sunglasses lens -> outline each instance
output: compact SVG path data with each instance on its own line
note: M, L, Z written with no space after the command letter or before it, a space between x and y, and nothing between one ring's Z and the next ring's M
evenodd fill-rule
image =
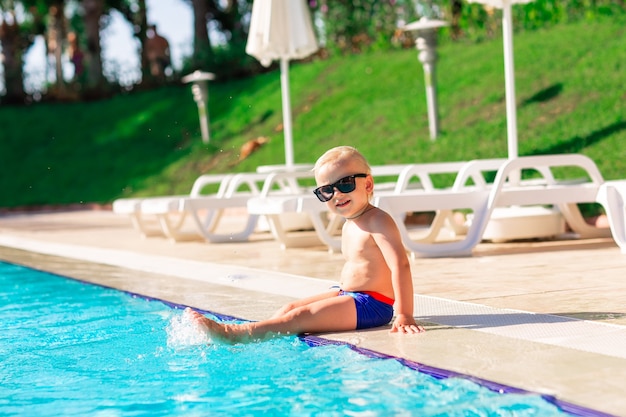
M314 190L315 195L317 196L320 201L325 202L329 201L333 197L334 193L334 189L332 185L326 185L318 188Z
M356 186L355 177L353 176L349 176L351 177L346 177L341 179L336 183L334 185L340 192L345 193L349 193L355 190Z
M332 198L334 194L334 190L333 187L326 186L321 189L320 192L322 195L324 199L324 201L328 201Z

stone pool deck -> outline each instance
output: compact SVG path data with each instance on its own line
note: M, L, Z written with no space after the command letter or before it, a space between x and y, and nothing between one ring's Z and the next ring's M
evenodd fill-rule
M494 244L482 243L471 258L413 259L412 268L416 297L415 315L426 324L427 333L419 335L390 335L387 329L329 334L323 336L430 366L548 395L573 404L617 416L626 416L626 254L622 254L611 239L594 239ZM202 241L172 243L162 238L141 238L127 218L102 210L0 215L0 259L32 266L69 276L245 319L256 320L264 318L289 299L324 290L336 279L343 264L341 254L330 254L322 247L281 250L268 233L257 233L246 243L213 244Z

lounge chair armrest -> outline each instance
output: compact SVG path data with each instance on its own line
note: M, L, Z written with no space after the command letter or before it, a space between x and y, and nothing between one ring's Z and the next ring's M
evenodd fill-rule
M551 172L552 168L559 167L576 167L584 170L591 183L598 185L602 184L604 181L603 177L593 160L586 156L581 154L562 154L558 155L547 155L522 157L507 161L502 167L498 173L493 185L499 187L506 182L512 172L527 169L534 169L544 176L550 185L555 182Z
M483 189L488 187L483 175L484 172L497 171L507 160L503 158L497 159L489 159L473 160L466 163L459 171L452 188L458 190L469 185L467 181L472 180L474 186Z
M411 165L406 168L400 173L395 190L396 194L408 190L410 181L413 177L417 177L422 189L429 191L436 190L431 177L436 174L457 174L467 162L457 161L459 162L428 163Z
M227 187L230 180L233 176L233 174L205 174L197 178L194 183L190 192L190 196L195 197L202 195L202 190L208 185L219 184L219 188L215 195L222 196L226 191Z
M260 197L267 197L273 193L277 189L284 193L297 194L302 194L303 187L298 182L299 179L314 179L314 171L290 171L288 172L274 172L268 175L261 190Z
M246 191L256 195L260 193L259 184L264 182L269 175L266 173L240 173L234 175L230 180L226 191L224 196L230 197L241 191L243 186L249 189L244 191Z

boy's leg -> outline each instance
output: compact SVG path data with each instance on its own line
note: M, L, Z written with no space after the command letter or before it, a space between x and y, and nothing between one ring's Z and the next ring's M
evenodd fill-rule
M283 316L270 319L259 322L253 323L255 330L261 333L267 332L289 334L313 333L352 330L356 329L357 321L355 300L349 296L332 296L334 297L320 299L298 307L288 312Z
M275 318L280 317L297 308L325 299L335 297L339 294L339 290L333 290L323 293L317 294L313 296L297 300L289 303L283 306L270 317Z
M294 334L327 332L352 330L356 329L356 306L353 298L348 296L336 296L329 298L325 298L296 308L281 316L258 322L239 324L223 324L214 322L194 311L188 310L193 320L211 335L227 341L235 342L266 338L273 334Z

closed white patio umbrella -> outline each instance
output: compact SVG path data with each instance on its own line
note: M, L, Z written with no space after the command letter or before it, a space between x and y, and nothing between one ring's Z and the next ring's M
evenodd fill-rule
M281 85L286 166L290 167L294 165L291 110L289 86L289 61L295 59L301 59L310 55L319 49L313 29L310 13L305 0L254 0L248 38L246 48L246 52L260 61L262 65L269 66L273 60L280 60L281 80Z

